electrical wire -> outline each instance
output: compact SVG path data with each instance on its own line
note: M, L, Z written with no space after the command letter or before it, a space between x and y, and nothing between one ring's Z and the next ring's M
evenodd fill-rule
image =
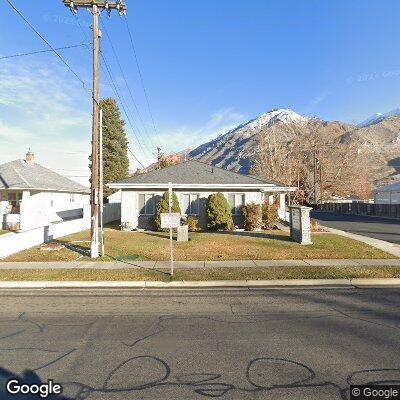
M118 91L111 73L111 71L106 59L103 53L101 51L101 57L105 65L116 94L120 102L121 106L129 124L134 135L139 145L143 152L145 152L145 151L134 128L131 120L127 112L123 101L121 96ZM128 149L131 154L138 163L143 167L145 166L138 160L138 159L134 153L128 148Z
M42 34L38 31L22 13L16 7L11 0L6 0L7 2L14 11L18 14L37 36L41 38L41 39L56 55L68 69L80 82L85 90L87 90L86 86L86 82L76 73L65 59L57 51Z
M148 132L145 123L144 123L136 102L132 93L132 91L128 83L126 76L122 67L117 53L114 46L105 24L102 24L103 27L109 42L111 46L112 51L115 58L120 71L123 78L132 102L135 108L138 118L142 125L144 130L143 130L150 140L154 149L157 147L154 142L152 138Z
M127 29L135 61L138 71L141 83L142 89L144 93L146 101L149 114L152 121L153 127L155 134L159 142L158 131L153 114L151 110L149 98L144 82L143 76L140 65L138 57L134 43L133 37L126 15L121 16L125 19Z
M15 54L11 55L5 56L0 57L0 60L13 58L37 54L44 53L52 52L52 50L38 50L40 51L35 51L24 53ZM63 47L55 48L55 50L60 50L71 49L85 46L87 45L86 43L82 43L82 44L67 46Z
M116 96L119 100L123 109L124 113L125 114L133 132L143 152L144 151L142 146L136 134L129 117L123 104L122 98L119 93L115 83L112 77L111 71L105 58L104 54L100 51L101 60L106 68L107 74L106 76L109 82L109 86L113 89ZM74 14L77 24L81 31L86 41L88 40L87 34L80 23L78 16ZM144 164L137 157L127 145L127 147L129 152L136 161L141 167L145 168ZM90 50L89 46L86 46L88 50Z

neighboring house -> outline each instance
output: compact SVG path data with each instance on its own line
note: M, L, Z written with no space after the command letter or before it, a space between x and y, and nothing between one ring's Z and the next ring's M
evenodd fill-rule
M130 230L137 229L152 229L157 204L164 192L168 190L168 183L172 182L174 191L177 195L181 208L182 214L198 216L200 228L206 228L206 202L209 195L221 191L226 197L231 207L235 225L241 227L243 223L240 209L242 205L252 202L260 204L268 197L268 201L272 201L272 195L279 194L280 204L280 211L285 214L285 195L295 190L295 188L285 186L275 182L262 180L252 176L240 174L194 160L191 160L180 164L138 175L107 185L111 188L121 190L121 223L122 229Z
M353 197L350 195L346 196L342 196L333 194L330 198L322 200L324 204L331 203L341 204L352 203L373 203L373 199L362 199L358 197Z
M396 183L389 184L385 186L379 187L374 190L374 200L375 204L400 204L400 182L394 182Z
M49 223L83 217L83 206L90 203L90 193L89 189L54 172L40 165L35 163L33 152L27 152L25 160L20 159L0 165L0 221L3 228L23 231L49 225Z
M111 204L117 203L121 203L121 192L120 190L116 192L107 197L108 203Z

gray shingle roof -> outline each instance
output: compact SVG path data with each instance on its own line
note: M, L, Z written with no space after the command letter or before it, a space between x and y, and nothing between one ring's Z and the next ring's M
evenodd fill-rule
M90 193L89 189L42 166L38 164L31 165L27 164L25 160L18 159L18 160L13 161L0 165L0 189L24 189L67 192L76 193Z
M150 172L130 177L126 179L116 182L116 184L167 184L172 181L175 184L204 184L208 185L217 184L225 184L262 185L274 184L273 185L283 186L275 182L262 180L255 177L234 172L218 167L213 166L196 160L190 160L186 162L158 170L154 170Z

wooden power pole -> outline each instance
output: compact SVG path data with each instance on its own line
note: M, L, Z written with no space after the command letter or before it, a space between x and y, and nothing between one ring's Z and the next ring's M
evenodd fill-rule
M159 147L157 147L157 169L161 169L161 148Z
M93 20L93 89L92 93L93 103L92 138L91 169L91 241L90 254L93 259L99 257L99 237L98 233L99 221L99 147L100 125L100 97L99 74L100 66L99 62L100 50L100 39L101 35L99 27L99 22L100 12L106 10L109 14L113 10L118 10L121 15L126 12L126 4L120 0L115 1L99 0L77 0L73 1L67 0L63 0L63 4L71 9L75 15L79 8L86 8L92 10Z
M317 204L317 155L316 146L314 143L313 152L313 170L314 168L313 175L313 183L314 191L313 195L314 201L314 206L318 205Z

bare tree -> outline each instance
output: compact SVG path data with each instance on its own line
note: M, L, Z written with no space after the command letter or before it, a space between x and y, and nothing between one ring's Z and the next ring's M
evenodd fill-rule
M325 199L333 195L368 197L371 191L370 178L366 169L362 167L367 155L360 151L360 145L359 141L346 135L348 127L340 123L328 123L314 118L303 124L276 124L260 132L259 142L251 172L256 175L299 188L293 199L296 202L310 202L316 189L319 200ZM314 186L314 167L315 157L317 162L316 188Z

